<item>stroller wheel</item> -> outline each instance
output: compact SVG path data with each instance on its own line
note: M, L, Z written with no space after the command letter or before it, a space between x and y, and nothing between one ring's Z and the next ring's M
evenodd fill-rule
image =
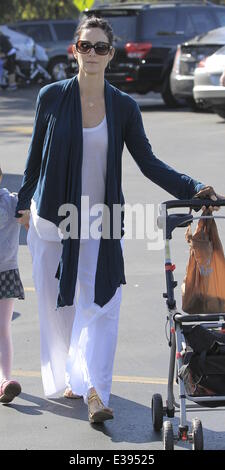
M169 421L165 421L163 424L163 449L166 450L174 450L174 440L173 427L171 422Z
M151 406L152 412L152 420L153 426L155 431L159 432L161 429L163 425L163 405L162 396L159 394L154 394L152 397L152 408Z
M194 418L192 421L192 450L203 450L204 446L203 435L202 425L201 421L197 418Z

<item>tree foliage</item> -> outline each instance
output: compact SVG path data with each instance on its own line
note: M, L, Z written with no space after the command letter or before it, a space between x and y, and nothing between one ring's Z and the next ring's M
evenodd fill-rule
M34 0L30 1L24 0L0 0L0 24L11 22L18 20L35 19L44 19L69 18L73 18L77 17L79 13L75 5L77 0ZM119 2L123 3L127 0L96 0L95 4ZM225 4L225 0L213 0L214 3L221 4ZM149 4L149 0L147 0L141 0L145 1ZM157 2L157 0L150 0L151 1Z
M34 0L30 1L24 0L0 0L0 22L1 24L18 20L37 19L41 19L72 18L77 17L79 13L75 5L73 0Z

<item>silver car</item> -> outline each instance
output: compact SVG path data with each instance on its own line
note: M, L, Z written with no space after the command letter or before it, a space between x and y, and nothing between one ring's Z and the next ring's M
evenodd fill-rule
M5 25L0 25L0 31L9 38L12 45L16 50L16 58L19 60L24 60L29 59L35 57L44 68L46 66L48 61L48 57L46 53L44 48L35 43L35 41L30 37L24 34L15 31Z
M218 114L225 119L225 86L222 86L221 80L221 76L225 69L225 45L215 53L200 62L195 70L194 77L194 85L193 92L195 101L202 106L206 108L211 108Z
M14 30L26 34L34 39L36 43L45 48L48 58L47 69L54 81L61 80L67 78L67 69L68 65L67 52L67 48L73 39L74 33L78 23L77 19L62 19L52 20L33 20L19 21L9 25Z
M179 46L178 46L170 78L171 90L176 99L180 99L184 98L188 104L195 108L196 104L193 97L194 76L195 68L199 62L215 52L220 48L225 45L225 26L210 31L207 33L202 34Z

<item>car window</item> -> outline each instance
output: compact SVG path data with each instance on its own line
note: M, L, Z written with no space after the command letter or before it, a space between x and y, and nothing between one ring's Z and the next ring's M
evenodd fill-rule
M215 56L216 54L219 55L225 55L225 46L224 46L220 48L215 52Z
M53 40L52 39L51 34L48 24L43 24L41 25L20 25L19 27L21 31L30 36L38 43L40 43Z
M161 9L153 9L150 11L146 11L141 17L141 36L143 40L147 40L150 37L155 36L159 36L174 35L176 32L176 9L171 9L163 8Z
M115 41L116 45L121 42L125 42L134 41L136 40L136 24L137 16L135 15L120 15L116 14L112 15L106 15L104 12L104 17L108 20L112 27L114 34Z
M76 30L76 23L68 23L64 22L66 23L53 23L53 24L56 34L58 40L66 40L70 41L73 39L75 30Z
M180 34L184 34L185 36L190 37L194 36L196 33L191 17L186 9L184 9L179 11L178 15L177 30Z
M206 32L217 27L216 26L215 20L212 14L208 13L210 12L203 9L199 10L189 11L189 14L194 27L196 33L199 34Z
M219 9L215 11L214 12L216 16L218 22L218 26L225 26L225 8L220 10Z

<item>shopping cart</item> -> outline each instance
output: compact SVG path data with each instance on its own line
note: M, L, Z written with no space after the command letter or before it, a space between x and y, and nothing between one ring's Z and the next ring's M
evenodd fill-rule
M165 262L166 292L162 295L166 299L167 311L167 319L169 328L168 341L170 349L169 369L166 406L163 406L162 396L158 393L153 395L152 400L152 420L154 429L158 432L162 429L164 450L174 450L174 444L179 441L192 443L192 450L202 450L204 446L202 422L197 418L192 419L192 425L190 430L187 423L186 414L186 410L203 408L207 410L211 407L225 406L225 396L214 395L192 396L188 392L184 382L179 373L184 363L184 358L190 348L185 337L185 329L191 326L200 325L209 331L223 331L225 327L225 313L201 314L186 314L177 310L174 290L177 285L173 273L175 266L171 261L170 246L173 231L178 227L186 227L195 220L203 218L225 219L225 216L211 215L204 216L191 213L190 209L200 210L204 206L208 208L210 206L225 206L225 200L219 200L215 201L209 200L193 199L191 200L175 200L167 201L161 204L160 215L158 218L158 226L164 230L165 246ZM176 411L179 411L180 417L178 430L175 434L173 428L172 420L163 421L164 415L173 419ZM174 379L179 387L179 403L176 402L174 395ZM187 208L190 210L185 213L168 213L172 209L178 208ZM187 400L196 404L186 404Z

